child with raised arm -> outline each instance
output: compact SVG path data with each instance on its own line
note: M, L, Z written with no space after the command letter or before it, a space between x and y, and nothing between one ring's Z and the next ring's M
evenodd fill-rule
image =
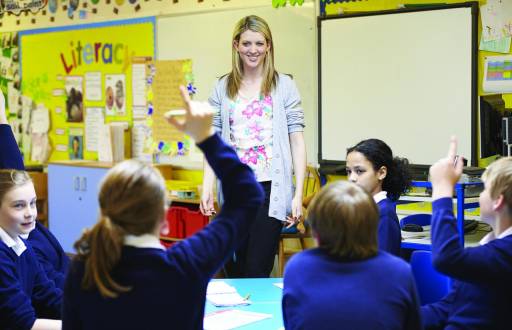
M405 261L378 249L377 238L377 230L379 218L378 208L373 199L363 188L353 183L342 181L337 181L323 188L314 198L308 209L307 221L311 224L313 236L317 242L318 248L307 250L294 255L289 261L285 270L282 306L284 322L286 329L316 330L321 329L349 329L353 330L386 329L420 329L419 307L414 280L410 267Z
M482 176L484 187L479 199L481 219L492 227L493 231L483 238L478 247L465 248L461 246L457 224L453 211L452 199L454 186L459 179L462 172L463 162L462 157L456 158L457 144L456 138L452 138L447 157L440 160L429 169L433 190L433 209L431 233L432 237L432 256L434 265L437 270L455 279L451 292L439 302L421 307L426 329L511 329L510 312L512 305L512 287L510 280L512 273L512 157L503 158L494 162L487 168Z
M160 329L165 326L180 329L202 329L207 283L245 237L263 200L263 193L250 168L240 162L234 150L226 145L212 129L213 112L208 104L191 101L185 88L181 87L181 93L186 106L186 120L182 123L172 116L169 121L194 139L217 176L222 182L225 199L223 206L215 220L198 233L166 250L159 242L159 233L166 224L165 216L168 202L165 181L155 168L134 160L125 161L115 166L108 172L101 185L99 194L100 216L98 223L76 242L77 258L72 263L65 287L63 315L63 329Z
M58 288L63 289L64 280L69 264L69 259L63 250L59 242L47 228L40 223L36 221L35 227L28 235L28 240L32 246L33 250L48 278L55 283ZM25 169L22 156L6 118L5 101L3 94L0 91L0 169L14 169L22 171Z
M399 198L407 189L410 183L410 176L407 159L394 156L390 147L384 141L377 139L366 139L347 149L346 168L348 180L357 184L363 188L372 195L379 208L378 242L379 248L396 256L400 256L401 238L401 232L398 218L396 212L396 202Z

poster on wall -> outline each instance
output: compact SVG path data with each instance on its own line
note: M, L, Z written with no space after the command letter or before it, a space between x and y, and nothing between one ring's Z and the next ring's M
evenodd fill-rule
M105 80L105 84L106 88L105 90L106 100L105 102L106 112L108 116L120 115L124 115L126 107L125 103L125 99L126 91L125 75L106 75Z
M101 122L108 123L122 121L132 124L132 66L131 59L135 56L155 56L155 18L151 17L54 28L20 32L20 45L23 50L21 65L23 81L21 94L30 96L36 104L43 103L50 110L51 124L53 128L64 129L66 133L71 128L81 128L84 134L76 134L78 140L82 142L81 155L85 160L98 160L98 150L101 146L97 139L88 135L98 131L97 125ZM48 134L53 148L49 161L64 160L81 157L70 152L71 146L69 134L57 134L55 129L51 129Z
M83 84L82 86L83 78L80 76L68 76L65 81L66 99L66 106L67 122L83 122Z
M83 159L83 130L79 128L70 128L68 137L69 141L68 145L69 151L69 158L72 160L79 160Z
M483 88L484 92L493 93L512 93L512 55L508 56L489 56L485 58L484 65L484 75Z

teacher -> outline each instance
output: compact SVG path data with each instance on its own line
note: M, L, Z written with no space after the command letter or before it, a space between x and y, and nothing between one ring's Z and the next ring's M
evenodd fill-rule
M252 15L243 18L235 25L232 41L232 70L217 81L208 102L217 110L213 124L224 140L233 146L242 162L251 167L266 194L266 198L246 239L226 266L228 277L268 277L272 269L283 224L291 226L301 221L303 184L306 166L306 153L303 133L304 125L304 116L299 93L291 76L277 72L274 67L274 46L270 29L267 23L260 17ZM203 215L212 215L214 211L213 189L215 180L214 173L205 161L202 196L200 207ZM219 202L222 203L222 193L219 193ZM295 174L295 190L294 187L293 174Z

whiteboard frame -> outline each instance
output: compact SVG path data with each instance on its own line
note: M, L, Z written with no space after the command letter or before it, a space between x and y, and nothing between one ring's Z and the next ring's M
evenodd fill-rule
M467 2L465 3L451 4L412 8L405 8L401 9L337 15L323 17L319 16L317 20L318 32L318 160L320 165L326 169L332 167L335 171L344 170L345 160L329 159L324 158L322 151L322 58L322 22L329 20L380 15L388 15L424 11L446 10L456 8L471 8L471 54L468 54L471 58L471 112L470 116L471 120L470 135L471 133L471 151L470 166L477 166L478 162L477 151L477 121L478 99L478 2ZM425 174L431 164L411 164L411 166L421 171Z

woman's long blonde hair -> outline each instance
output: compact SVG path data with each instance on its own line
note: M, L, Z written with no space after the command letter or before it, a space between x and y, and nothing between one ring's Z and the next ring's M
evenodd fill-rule
M274 46L271 31L266 21L259 17L254 15L250 15L239 20L235 26L232 39L232 43L235 41L239 42L241 34L248 30L255 32L261 33L270 47L264 59L263 66L263 79L261 87L261 93L264 95L269 95L277 83L278 75L274 67ZM240 88L243 77L243 63L237 50L232 45L232 71L228 74L227 81L227 94L230 99L235 99Z
M93 228L85 232L74 246L77 251L77 258L85 262L85 272L82 283L82 288L86 290L98 289L101 295L105 297L115 298L120 293L130 291L130 287L120 284L113 279L111 272L120 260L125 234L138 235L153 233L157 227L158 223L164 219L166 207L166 193L165 182L158 170L144 163L134 160L127 160L113 167L107 174L100 186L99 199L100 213L99 220Z

